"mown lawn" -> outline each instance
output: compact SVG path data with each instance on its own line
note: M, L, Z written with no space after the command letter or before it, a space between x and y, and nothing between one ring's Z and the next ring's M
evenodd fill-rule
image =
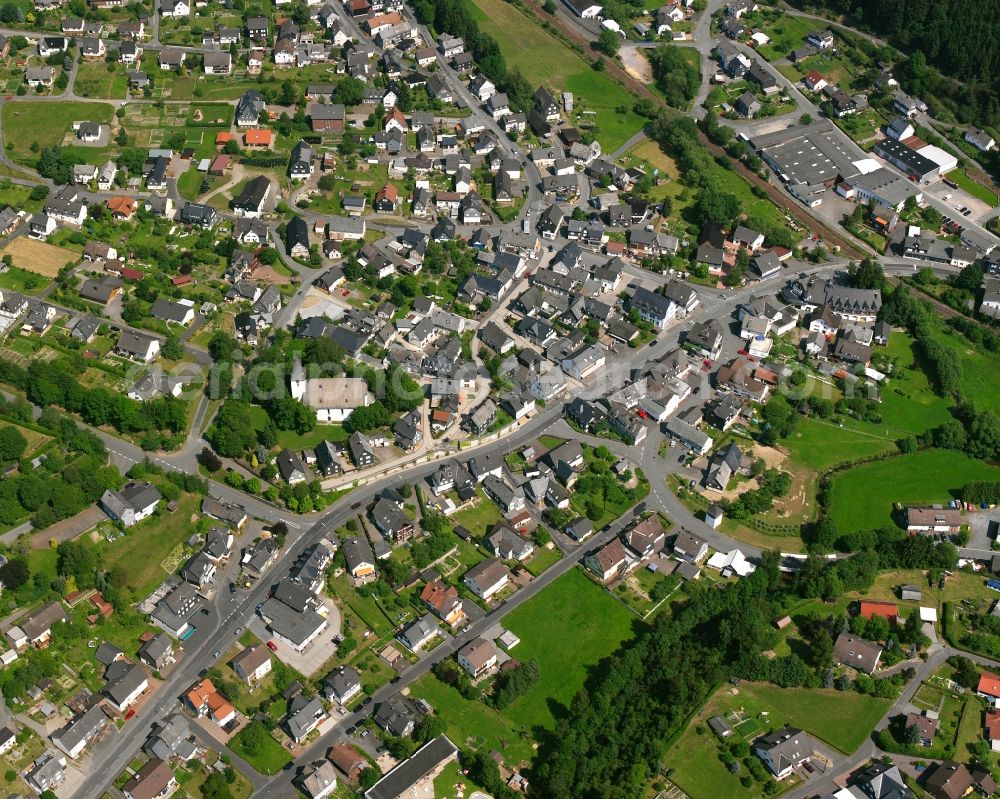
M272 775L281 771L287 763L291 762L291 757L277 741L269 735L263 736L263 743L258 751L249 752L244 744L246 727L230 741L229 748L238 755L243 758L256 770L261 774Z
M548 586L534 598L511 613L504 625L519 637L521 642L510 653L523 663L535 658L539 663L540 677L535 686L504 711L503 715L519 728L552 730L555 725L555 714L568 706L597 664L614 653L623 643L633 637L641 624L629 610L586 577L581 569L573 569Z
M964 170L960 169L948 173L947 178L951 180L955 183L964 191L976 198L986 203L991 207L996 207L1000 202L994 192L986 186L971 179Z
M896 448L895 441L898 436L894 436L883 428L851 419L844 419L842 427L832 422L813 418L799 419L792 436L781 441L781 446L789 451L792 460L810 469L820 471L840 463L892 451Z
M605 152L612 152L644 126L644 120L632 111L633 99L621 85L603 73L595 72L586 60L553 35L542 29L537 19L500 0L474 0L471 9L482 30L494 37L509 67L517 67L532 86L543 84L555 92L569 91L574 93L576 111L587 110L596 112L597 137ZM622 104L627 109L623 114L617 110Z
M844 752L854 752L864 741L890 705L892 700L874 698L853 692L838 692L834 690L786 689L771 685L743 682L736 690L726 685L715 694L666 755L664 765L674 769L670 778L693 799L726 799L760 795L760 783L749 789L742 788L738 775L731 774L717 756L718 739L707 728L705 722L712 716L742 709L761 732L780 728L786 724L802 728L817 738Z
M769 44L757 49L769 61L774 61L788 56L793 50L806 44L806 37L810 31L816 28L817 24L810 20L786 14L781 14L775 20L764 24L761 29L772 39Z
M907 504L924 503L944 503L956 497L959 489L967 483L976 480L1000 481L1000 469L969 457L957 451L932 449L900 456L850 469L835 476L830 487L830 513L840 531L875 528L892 524L892 505L896 502Z
M16 162L33 168L38 156L30 150L34 142L41 148L60 144L74 121L110 122L114 109L110 104L85 102L69 102L62 99L49 102L18 103L14 102L5 104L3 111L4 142L14 146L8 150L8 155Z

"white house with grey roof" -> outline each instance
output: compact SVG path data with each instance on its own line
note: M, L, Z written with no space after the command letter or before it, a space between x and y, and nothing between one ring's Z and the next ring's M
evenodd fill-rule
M153 514L162 496L154 486L147 482L137 482L133 481L126 484L120 491L111 489L106 490L99 501L101 508L113 519L122 523L125 527L129 527Z

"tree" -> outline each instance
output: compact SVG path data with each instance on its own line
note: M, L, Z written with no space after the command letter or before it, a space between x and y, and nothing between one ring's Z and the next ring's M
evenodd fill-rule
M180 360L184 355L184 348L182 343L176 335L170 335L165 340L160 352L164 358L168 360Z
M0 428L0 460L7 462L18 460L24 452L27 446L27 440L15 426L7 425Z
M348 107L359 105L364 95L365 89L365 84L353 77L347 77L338 83L336 89L336 99Z
M601 32L595 44L595 48L599 51L611 57L616 56L620 47L621 40L618 34L614 31L610 29L602 27Z
M876 289L885 290L886 281L883 269L877 260L872 258L865 258L857 267L848 270L851 285L856 288L872 290Z
M232 799L232 794L229 783L225 774L217 772L212 772L202 785L200 791L203 799Z
M245 752L252 757L261 753L267 746L270 735L266 728L258 721L251 721L238 735L240 743Z
M376 784L382 777L381 771L377 765L372 764L365 767L359 774L358 778L360 788L366 791Z
M698 66L689 62L680 48L665 44L652 50L645 51L650 61L653 75L656 85L663 94L668 105L674 108L686 108L689 102L695 98L701 84L700 74Z
M739 200L736 196L719 190L713 187L704 187L700 193L693 209L697 224L701 226L713 222L722 225L729 225L740 212L741 208Z
M10 590L15 591L28 581L30 574L28 563L26 559L22 557L15 557L8 560L0 569L0 579L3 583L4 587Z

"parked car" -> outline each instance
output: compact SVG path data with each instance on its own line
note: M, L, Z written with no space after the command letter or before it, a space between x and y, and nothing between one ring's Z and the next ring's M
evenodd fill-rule
M266 646L272 651L276 652L277 651L277 647L275 643L271 640L270 640L266 642Z

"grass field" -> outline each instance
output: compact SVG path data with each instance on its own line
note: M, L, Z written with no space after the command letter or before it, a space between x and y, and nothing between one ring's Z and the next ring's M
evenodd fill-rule
M230 742L229 747L234 752L245 759L256 770L262 774L271 775L278 773L292 759L289 755L277 741L269 735L264 736L264 745L257 751L251 754L242 743L245 730L237 734Z
M852 599L864 598L898 603L903 610L920 606L939 606L945 602L957 603L964 599L993 602L998 593L986 587L986 578L982 575L956 571L946 579L944 587L939 590L936 580L933 585L929 585L926 572L918 569L896 570L879 573L871 587L866 592L849 592L846 596ZM917 585L921 590L922 596L920 602L905 602L900 599L898 588L905 584Z
M496 505L479 491L480 498L475 506L456 513L451 517L454 523L465 527L477 538L484 536L487 530L495 523L503 519L502 515Z
M896 437L883 428L851 419L844 419L843 428L831 422L812 418L799 420L792 436L782 441L781 446L789 452L791 459L808 468L821 471L837 464L894 450Z
M306 448L313 448L323 441L342 442L348 439L349 435L342 425L336 424L318 424L313 430L304 434L298 434L293 431L278 431L278 446L299 450ZM268 421L267 415L263 408L256 406L251 407L251 416L256 430L262 430Z
M809 32L815 28L816 24L810 20L786 14L781 14L774 20L763 25L762 29L772 39L769 44L757 49L769 61L774 61L786 57L795 49L805 44L805 39Z
M56 276L61 268L68 263L75 263L78 259L77 253L42 242L24 237L20 237L9 242L0 250L0 256L10 254L16 267L51 278Z
M86 62L81 64L74 85L75 93L83 97L102 99L124 99L127 91L127 79L123 70L116 64L111 65L115 68L109 72L105 63Z
M954 498L962 485L975 480L1000 480L1000 469L952 450L925 450L848 470L835 476L830 487L830 514L841 531L875 528L891 524L892 503L942 503Z
M892 333L885 355L893 360L895 367L881 393L883 422L878 425L844 416L840 424L811 417L799 421L792 436L782 442L782 447L788 450L792 459L810 469L821 471L837 464L896 450L895 441L912 434L917 435L950 419L951 400L940 396L934 392L925 373L916 363L912 339L903 332L897 330Z
M731 774L716 755L717 738L704 727L700 735L696 728L712 716L742 709L750 719L738 730L747 737L788 724L799 727L841 751L852 752L861 745L890 704L890 700L873 698L856 693L829 690L785 689L776 686L743 682L737 690L726 686L715 694L666 755L663 764L674 769L671 779L693 799L730 799L760 795L759 783L749 790L742 787L738 775ZM769 714L759 718L761 712Z
M518 726L530 730L555 728L555 714L568 706L596 665L616 651L623 642L633 637L640 623L630 611L589 580L580 569L573 569L546 588L530 601L510 614L505 625L522 640L511 653L520 661L537 660L540 668L540 678L534 687L505 710L504 716Z
M33 168L37 157L30 149L34 142L41 148L60 144L74 121L90 121L109 124L114 110L110 104L56 100L51 102L21 103L14 102L5 104L3 111L3 128L7 145L14 145L8 151L8 156L14 161Z
M556 715L567 707L596 664L616 651L623 642L631 638L639 622L630 611L589 580L578 568L561 577L526 604L512 613L504 624L522 639L510 654L523 663L534 658L539 663L540 677L534 687L500 714L482 702L464 700L457 691L429 673L413 684L412 694L429 702L447 723L447 733L457 745L499 750L508 763L530 762L534 755L534 741L555 726Z
M145 596L168 575L162 564L171 552L193 532L190 520L200 507L200 498L192 495L184 495L179 501L179 506L172 514L164 510L131 528L125 538L111 543L103 541L99 544L101 561L108 567L120 562L125 567L129 577L129 585L140 595Z
M530 762L533 755L532 743L528 734L522 735L519 729L506 718L480 701L465 700L456 689L440 681L432 674L427 674L414 683L411 690L411 696L427 700L435 709L436 714L445 720L447 733L453 742L462 747L469 745L479 748L485 747L487 751L494 749L501 752L508 763Z
M997 357L974 347L969 341L960 335L941 328L936 335L936 339L955 353L961 368L961 393L983 410L988 409L1000 413L1000 372L997 368Z
M593 111L599 131L595 134L605 152L612 152L643 126L644 120L632 111L633 100L623 87L603 73L595 72L587 61L557 38L540 27L537 20L502 0L474 0L470 7L482 30L495 38L508 64L518 68L531 85L543 84L556 92L569 91L574 93L576 111ZM624 105L626 110L621 114L617 109Z
M895 360L896 367L882 395L884 425L891 430L918 434L951 419L950 408L952 401L935 393L926 374L917 363L912 339L901 331L893 331L885 351L887 355Z
M958 169L947 174L947 178L953 181L964 191L974 197L983 201L992 207L996 207L1000 203L996 194L986 186L971 179L964 170Z

